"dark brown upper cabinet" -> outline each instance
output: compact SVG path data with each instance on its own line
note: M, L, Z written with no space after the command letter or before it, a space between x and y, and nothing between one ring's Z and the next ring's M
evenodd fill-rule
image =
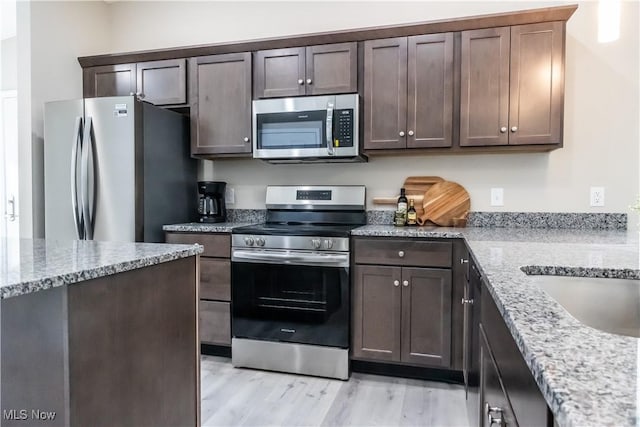
M83 71L83 97L89 97L123 96L133 94L137 91L136 74L136 64L117 64L115 65L109 65L86 68Z
M418 36L366 41L364 45L364 106L365 122L364 145L366 150L444 147L450 147L452 143L453 117L453 33L444 33Z
M357 92L357 43L334 44L292 48L256 51L255 56L254 89L254 98L263 98Z
M173 59L167 60L138 63L136 67L137 71L137 91L144 101L157 105L173 105L186 104L187 100L186 77L186 59Z
M562 134L564 85L564 22L548 22L536 24L466 31L462 31L461 42L460 146L486 146L562 144Z
M169 60L144 62L134 64L122 64L92 67L83 70L84 87L83 92L84 97L95 97L118 96L137 94L141 99L156 105L178 105L187 103L186 80L186 59L173 59Z
M191 135L191 155L204 156L221 155L225 156L251 153L251 53L243 53L225 54L191 58L189 62L189 71Z

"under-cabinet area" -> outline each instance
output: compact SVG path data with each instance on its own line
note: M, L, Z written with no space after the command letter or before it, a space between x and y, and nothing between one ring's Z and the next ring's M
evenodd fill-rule
M357 93L363 108L356 143L365 155L387 155L417 153L472 153L476 152L545 151L561 148L563 144L565 27L576 6L569 6L413 24L341 31L328 33L161 50L151 53L146 52L78 58L84 70L84 96L95 97L134 94L152 103L178 109L191 116L191 156L212 159L250 156L256 146L252 136L252 100ZM333 126L329 121L327 135Z

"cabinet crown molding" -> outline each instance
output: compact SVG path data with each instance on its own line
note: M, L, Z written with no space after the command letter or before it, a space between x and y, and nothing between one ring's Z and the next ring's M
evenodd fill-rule
M181 47L177 48L150 50L79 57L78 61L82 68L98 66L192 57L228 53L232 53L282 48L287 48L334 43L355 42L368 40L468 30L555 21L567 21L577 9L577 4L492 14L447 19L399 25L382 26L289 36Z

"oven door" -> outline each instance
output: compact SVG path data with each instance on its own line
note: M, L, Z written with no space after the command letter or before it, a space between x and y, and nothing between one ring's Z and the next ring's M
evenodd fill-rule
M349 340L349 255L345 253L323 253L308 251L234 249L232 253L232 333L234 338L242 338L348 348Z

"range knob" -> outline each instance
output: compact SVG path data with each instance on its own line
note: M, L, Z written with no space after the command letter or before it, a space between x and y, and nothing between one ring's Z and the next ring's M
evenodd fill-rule
M329 239L328 239L324 241L324 245L326 249L332 249L333 247L333 240Z
M311 242L312 247L315 249L320 249L321 245L321 241L318 239L312 239Z
M265 244L265 239L260 237L258 237L255 239L255 243L259 246L264 246Z
M254 242L254 240L253 238L249 236L244 238L245 245L249 246L253 246Z

